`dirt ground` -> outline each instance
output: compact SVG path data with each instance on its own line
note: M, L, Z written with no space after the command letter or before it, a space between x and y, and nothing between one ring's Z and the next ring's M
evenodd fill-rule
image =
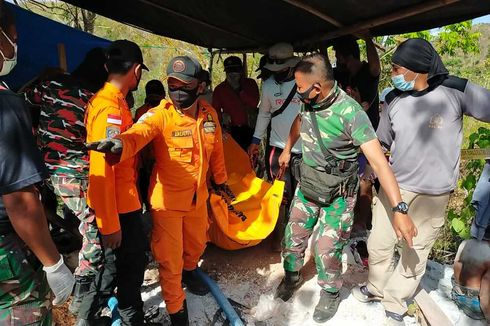
M287 323L270 320L270 311L269 306L275 304L274 299L269 300L283 275L280 253L272 252L270 242L267 240L254 247L236 251L227 251L210 244L203 256L200 266L211 278L215 280L225 296L232 300L232 304L244 322L248 325L295 325L295 323ZM219 308L211 295L199 297L186 292L191 325L202 326L226 325L220 314ZM160 317L154 321L167 326L169 322L158 284L158 272L155 267L147 271L144 285L142 289L146 309L156 305L160 307ZM319 293L319 289L316 284L316 268L308 250L306 257L307 262L302 271L305 282L309 284L301 293L298 300L308 307L314 307ZM365 281L367 275L365 269L361 267L350 267L347 272L346 277L344 296L348 295L348 290L354 286ZM281 314L287 314L298 309L291 302L285 306L272 307ZM265 300L266 304L259 304Z
M69 312L68 308L70 301L61 306L53 308L53 315L55 323L56 326L71 326L75 325L75 317Z
M210 244L202 258L201 268L215 280L225 296L232 300L232 304L246 325L265 326L320 325L313 322L311 317L319 296L319 288L316 282L316 270L309 249L306 254L306 263L302 271L305 282L293 299L286 303L273 298L274 291L283 275L280 253L270 251L270 242L267 240L257 246L237 251L227 251ZM342 301L336 316L323 326L344 326L357 325L361 326L382 325L384 321L384 311L380 304L364 305L351 297L350 288L367 280L367 269L355 264L348 267L343 275L344 283L341 292ZM479 325L481 324L468 324L469 320L457 309L443 289L450 289L452 267L430 262L425 280L431 296L457 326ZM186 293L191 326L210 326L227 325L219 308L211 294L201 297ZM158 308L159 314L153 321L157 325L171 325L161 295L156 264L152 262L148 267L141 291L145 310L153 307ZM56 325L63 326L73 326L76 319L67 311L68 303L54 310ZM414 318L405 319L406 326L420 326Z

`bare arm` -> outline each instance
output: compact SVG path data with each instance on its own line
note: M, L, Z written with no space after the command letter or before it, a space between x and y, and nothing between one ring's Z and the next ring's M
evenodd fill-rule
M298 140L300 136L301 124L301 116L299 113L291 125L291 127L288 139L284 150L290 152Z
M39 199L39 194L35 186L32 185L19 191L14 192L1 196L10 220L16 232L19 236L27 245L41 262L45 266L54 266L60 259L60 255L51 237L42 205Z
M379 76L381 72L380 61L379 56L376 49L371 37L369 36L364 38L365 44L366 42L366 47L368 63L371 76L375 77Z
M402 201L399 187L394 175L384 156L380 143L376 138L361 145L362 150L368 160L370 165L379 178L381 185L387 196L392 207L398 206L396 205ZM417 230L412 220L408 214L402 214L396 211L393 215L393 227L399 239L404 238L410 247L412 247L413 243L412 239L417 235Z
M389 201L393 208L395 206L401 201L402 201L398 184L381 148L381 146L378 140L375 139L361 145L362 150L368 160L370 165L378 177L383 188L388 197Z
M285 147L278 160L280 166L285 168L289 166L290 157L291 155L291 151L294 145L298 140L300 136L301 124L301 116L299 113L291 125L291 127L288 139L286 143Z

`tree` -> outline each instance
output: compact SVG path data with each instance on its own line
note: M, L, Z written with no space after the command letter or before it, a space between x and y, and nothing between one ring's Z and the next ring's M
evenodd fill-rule
M60 17L65 24L89 33L93 33L97 16L96 14L87 10L56 0L49 2L34 0L15 0L14 3L34 12L34 7L42 11L47 12L53 15Z
M480 33L472 31L472 20L467 21L442 27L438 35L437 46L438 49L441 54L446 54L452 56L456 54L459 51L465 54L478 54L480 49L479 47Z

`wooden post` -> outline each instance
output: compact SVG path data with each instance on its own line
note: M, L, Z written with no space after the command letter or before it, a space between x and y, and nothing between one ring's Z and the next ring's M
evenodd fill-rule
M432 299L426 291L425 289L421 288L416 294L414 298L415 301L420 308L423 314L431 326L453 326L453 324L436 303Z
M242 56L243 65L244 75L245 78L248 78L248 69L247 54L245 53L243 53Z
M304 10L335 26L336 27L343 27L344 25L333 18L320 12L315 8L311 6L301 2L297 0L282 0L285 2L291 4L291 5Z
M199 19L194 18L188 15L164 6L162 0L158 5L152 1L146 0L140 0L140 2L144 3L170 13L185 20L187 20L200 25L213 29L222 33L230 35L241 39L250 42L256 42L256 40L248 36L240 34L241 33L234 32L228 29L222 28L218 26L204 21ZM186 22L181 22L184 23Z
M422 3L409 8L400 10L386 15L365 21L349 26L341 28L337 30L312 37L297 43L294 45L301 46L336 38L342 36L356 33L365 30L369 30L375 27L390 23L394 21L399 20L436 9L459 1L460 0L433 0L421 2Z
M315 8L300 2L297 0L283 0L283 1L292 5L296 7L304 10L337 27L341 28L345 26L344 25L338 21L331 17L321 12L320 12ZM375 47L384 52L385 50L383 47L373 41Z
M65 72L67 72L68 71L67 62L65 45L62 43L58 43L57 48L58 46L58 51L59 67Z

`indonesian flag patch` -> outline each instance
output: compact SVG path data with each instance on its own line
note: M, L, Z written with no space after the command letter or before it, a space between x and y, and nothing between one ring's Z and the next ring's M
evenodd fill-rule
M122 119L120 115L116 115L110 114L107 117L107 123L112 124L118 125L122 125Z

